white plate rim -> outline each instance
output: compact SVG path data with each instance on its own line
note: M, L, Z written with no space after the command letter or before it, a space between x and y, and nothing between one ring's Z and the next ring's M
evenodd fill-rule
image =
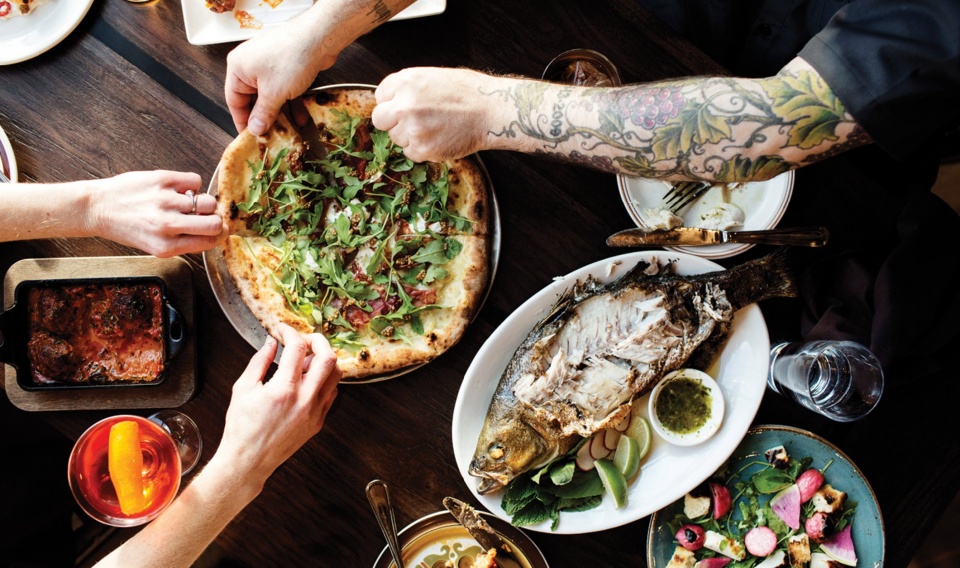
M658 438L643 463L639 477L630 484L627 506L616 510L609 495L605 495L601 506L590 511L562 514L557 531L551 531L549 521L523 528L553 534L580 534L610 529L642 518L673 502L712 474L736 448L749 428L765 392L770 342L760 306L752 304L737 311L726 346L708 371L719 383L726 403L725 417L718 432L709 440L694 446L672 446ZM502 492L480 496L476 489L477 480L466 471L473 454L486 411L503 369L534 324L545 316L561 294L578 279L594 274L603 282L612 281L640 261L656 257L662 260L675 260L678 274L692 274L724 269L710 260L683 253L662 251L639 251L601 260L576 270L554 281L517 308L491 335L477 352L462 381L452 417L452 439L456 465L467 487L485 508L501 518L510 520L500 505ZM636 401L645 410L649 394Z
M219 43L244 41L253 37L262 31L281 24L298 15L312 6L314 1L284 0L289 6L279 16L263 23L263 28L242 28L232 13L217 14L208 9L202 2L189 0L181 1L185 32L189 43L196 45L207 45ZM446 8L446 0L418 0L389 20L394 21L442 14ZM271 13L271 9L263 6L263 2L259 0L239 0L237 8L246 10L252 14L262 13ZM257 7L246 6L250 3Z
M790 170L769 180L761 182L747 182L747 185L757 187L759 191L768 191L772 189L764 186L773 186L772 190L780 192L778 205L769 216L752 223L749 217L745 218L744 230L755 230L770 229L776 227L783 216L791 199L795 180L795 170ZM641 214L634 206L634 200L631 191L641 191L640 187L631 188L631 185L655 183L664 183L664 192L669 183L650 179L621 175L617 175L617 181L620 195L626 209L631 218L638 227L642 228L646 227ZM697 247L664 247L665 249L685 253L704 258L715 259L728 258L744 252L755 245L749 244L723 244Z
M37 7L37 13L0 22L0 65L20 63L44 53L65 39L81 22L93 4L93 0L52 0ZM3 26L17 23L21 33L15 36L4 37ZM24 37L32 35L36 38L34 42L25 41ZM26 24L20 22L33 17L37 18Z
M18 180L18 172L15 155L11 143L1 125L0 128L0 146L3 150L3 155L0 159L3 159L7 167L7 173L10 180L15 184ZM0 171L4 168L0 167Z

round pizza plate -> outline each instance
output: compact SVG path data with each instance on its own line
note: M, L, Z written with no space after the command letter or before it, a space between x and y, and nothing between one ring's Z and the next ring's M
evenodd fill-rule
M204 266L214 295L227 318L239 334L255 349L259 349L267 339L268 333L244 302L234 281L227 269L221 247L216 247L203 253ZM500 215L495 193L489 174L478 155L472 157L480 167L487 182L490 206L490 226L489 277L486 289L474 317L480 312L488 296L497 271L501 244ZM345 378L340 383L355 384L363 384L383 381L406 374L424 365L418 364L388 373L353 379ZM360 84L338 84L313 89L309 92L314 92L337 88L358 88L375 89L375 86ZM219 164L213 174L206 192L216 197L219 180ZM279 361L281 351L279 349L275 360Z

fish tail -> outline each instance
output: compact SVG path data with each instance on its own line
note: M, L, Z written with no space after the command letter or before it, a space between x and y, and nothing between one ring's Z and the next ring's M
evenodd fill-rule
M786 297L797 297L798 289L788 247L781 247L768 255L742 264L724 272L720 277L720 284L725 289L727 297L734 309L739 309L747 305L771 298Z

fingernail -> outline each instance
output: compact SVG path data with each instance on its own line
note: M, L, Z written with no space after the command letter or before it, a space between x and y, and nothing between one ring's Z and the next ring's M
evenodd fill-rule
M259 118L255 117L248 122L247 128L250 132L256 135L262 135L266 130L266 125L264 121Z

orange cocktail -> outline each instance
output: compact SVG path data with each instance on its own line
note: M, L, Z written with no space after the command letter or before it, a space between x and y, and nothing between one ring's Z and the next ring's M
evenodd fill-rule
M173 439L161 426L146 418L130 415L122 415L104 419L90 427L78 440L70 456L68 467L68 477L71 489L82 509L94 519L112 526L134 526L148 522L157 516L177 495L181 478L181 459ZM123 512L111 474L109 459L111 427L125 421L135 421L142 466L138 482L142 483L143 499L137 502L136 511Z

